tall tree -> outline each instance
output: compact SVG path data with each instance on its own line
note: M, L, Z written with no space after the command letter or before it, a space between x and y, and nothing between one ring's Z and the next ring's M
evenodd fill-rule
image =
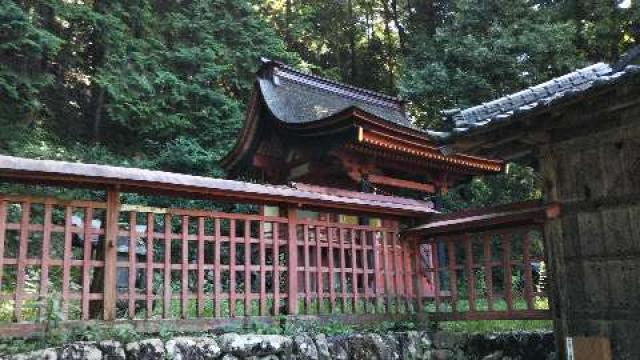
M17 122L31 122L31 128L0 142L5 152L30 156L72 158L88 161L119 163L134 160L138 165L199 174L218 174L216 162L232 145L235 133L242 124L243 108L253 87L254 73L260 56L280 58L295 65L299 60L296 55L286 50L283 42L253 8L249 1L227 0L196 0L179 2L142 0L126 1L87 1L83 3L41 0L30 2L2 2L0 13L5 31L0 32L1 40L0 86L13 87L15 97L3 105L2 120L11 113ZM37 113L37 122L27 120ZM33 66L21 59L29 58Z
M490 0L479 2L468 0L458 0L450 3L445 15L432 7L435 3L425 1L422 16L428 18L437 27L414 25L415 32L411 38L401 85L401 93L414 103L414 114L422 126L437 127L441 118L440 111L447 108L470 106L512 92L570 71L581 62L574 44L573 22L554 18L552 13L547 7L537 6L526 0Z

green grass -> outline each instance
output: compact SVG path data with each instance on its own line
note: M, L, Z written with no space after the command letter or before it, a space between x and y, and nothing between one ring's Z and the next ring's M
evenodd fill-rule
M480 320L478 321L457 321L441 322L437 325L440 329L454 332L475 333L502 332L521 331L535 331L552 330L553 325L552 320Z
M440 329L457 332L476 333L499 332L522 331L533 331L552 330L553 324L552 320L482 320L472 321L467 320L463 321L444 321L437 323ZM535 299L534 308L540 310L548 310L549 306L548 299L539 297ZM515 298L513 304L513 308L517 310L523 310L527 308L526 300L519 298ZM494 311L507 311L507 305L504 299L496 299L494 306ZM469 302L466 300L459 300L457 304L457 310L462 312L469 311ZM476 307L478 311L488 310L488 305L486 299L478 299L476 302ZM440 312L452 312L450 303L443 307L441 303ZM426 308L427 312L435 312L435 304L428 304Z
M549 308L548 298L537 297L534 301L534 309L539 310L548 310ZM513 310L527 310L527 303L522 297L515 297L513 300ZM502 298L496 298L493 302L494 311L507 311L507 302ZM487 300L484 298L480 298L475 300L476 310L479 311L488 311L489 309ZM470 304L468 300L462 299L456 302L458 312L464 312L469 311ZM453 310L451 302L443 302L439 306L439 312L452 312ZM430 312L436 312L435 302L431 301L425 305L425 311Z

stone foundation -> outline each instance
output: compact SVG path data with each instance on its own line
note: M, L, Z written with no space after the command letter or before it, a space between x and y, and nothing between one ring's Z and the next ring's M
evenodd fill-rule
M267 360L292 359L301 360L326 360L330 359L349 360L410 360L450 360L467 359L500 360L533 359L537 360L554 359L553 348L553 335L549 333L519 333L472 335L440 332L433 334L416 331L383 333L372 333L335 336L326 336L322 334L300 334L295 336L239 334L231 333L215 336L189 337L179 337L164 341L157 339L151 339L123 344L113 341L91 342L75 342L59 347L6 357L10 360L212 360L234 360L238 359Z

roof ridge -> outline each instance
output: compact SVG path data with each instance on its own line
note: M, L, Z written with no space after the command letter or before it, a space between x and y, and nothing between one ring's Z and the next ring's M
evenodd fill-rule
M310 73L304 72L282 62L265 58L261 58L263 68L267 66L272 66L274 65L279 68L295 74L296 75L312 80L338 87L365 95L381 99L385 101L397 102L399 106L403 106L407 101L395 96L393 96L379 92L341 82L323 77ZM327 88L322 90L328 90Z
M503 109L505 101L513 102L518 104L510 104L521 106L539 101L546 96L551 96L555 93L565 90L560 88L579 86L588 82L593 81L600 77L616 71L610 64L599 62L575 70L566 74L553 78L543 82L509 94L495 98L491 100L465 109L448 110L442 113L457 123L458 121L465 122L467 120L465 115L483 111L490 113L506 112L511 110ZM490 109L495 106L500 106L500 109ZM531 99L525 98L526 95L531 95ZM541 92L546 93L541 97ZM581 75L577 79L576 75Z

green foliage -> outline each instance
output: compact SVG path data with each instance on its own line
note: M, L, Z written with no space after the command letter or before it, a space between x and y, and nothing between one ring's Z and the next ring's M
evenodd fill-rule
M264 17L270 21L287 44L288 48L299 54L307 64L309 69L328 77L347 82L351 84L389 93L396 93L395 83L399 49L399 34L393 29L397 11L404 13L408 10L406 1L383 2L385 6L370 0L327 1L323 0L254 0Z
M0 137L0 141L7 141L24 129L43 114L44 110L41 96L43 91L53 83L54 75L44 70L43 64L48 59L58 53L62 40L47 30L39 26L41 19L37 12L33 13L27 12L11 1L1 1L0 6L0 115L0 125L5 130Z
M255 11L248 1L201 0L184 3L157 2L149 0L100 2L65 2L40 0L33 2L3 1L0 7L0 92L1 120L6 130L0 138L0 147L7 153L38 158L50 158L155 168L201 175L222 176L217 161L229 150L242 123L244 108L253 86L253 75L260 56L278 58L295 65L299 61L296 55L285 50L284 44Z
M412 45L405 61L405 70L401 83L401 92L415 104L414 113L422 126L439 126L440 110L458 106L463 108L513 92L567 72L581 64L573 42L575 29L571 21L553 18L553 13L544 7L534 7L530 0L493 0L480 2L469 0L458 0L450 3L450 13L443 19L443 23L434 29L422 29L411 38Z
M454 211L471 208L487 207L521 201L534 200L542 198L542 188L539 177L532 168L509 163L507 172L498 175L482 177L478 177L465 184L460 185L456 188L452 189L444 196L443 205L445 211Z
M85 328L78 328L74 329L73 338L86 341L102 341L100 340L110 339L124 343L140 340L142 338L142 334L137 331L132 325L126 324L111 326L95 325Z

